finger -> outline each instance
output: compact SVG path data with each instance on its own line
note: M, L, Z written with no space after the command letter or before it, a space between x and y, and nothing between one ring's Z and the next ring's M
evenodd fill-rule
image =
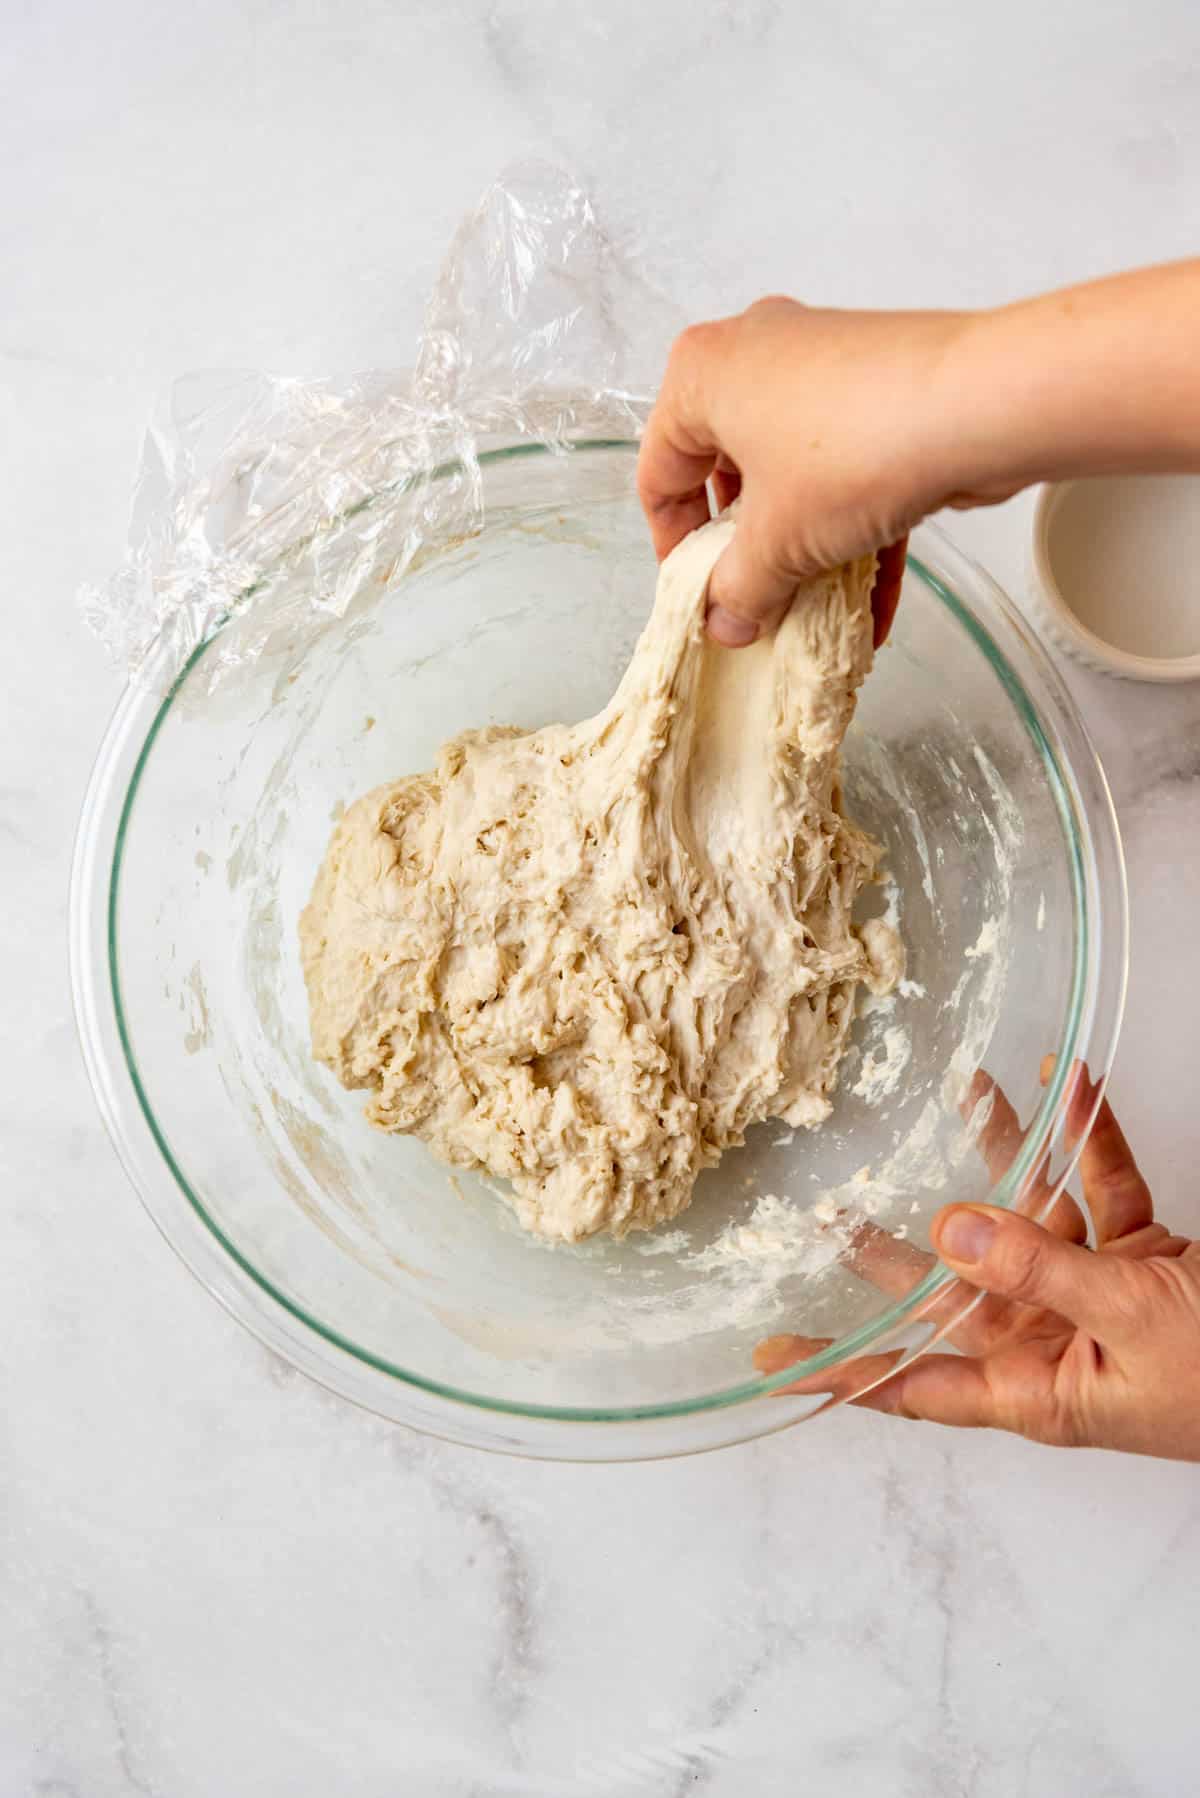
M1000 1425L999 1407L987 1379L984 1363L976 1359L950 1354L926 1354L899 1371L894 1371L904 1351L863 1357L804 1377L776 1390L776 1397L819 1392L881 1413L963 1427L991 1427ZM827 1346L827 1340L782 1335L759 1345L754 1360L761 1373L778 1372Z
M905 568L908 540L906 536L879 551L876 576L871 598L874 626L874 645L877 650L887 639L898 607Z
M787 1385L774 1389L773 1396L791 1396L801 1394L828 1394L832 1400L853 1401L865 1386L874 1385L892 1373L905 1351L899 1350L856 1358L800 1377ZM832 1339L779 1335L757 1345L753 1357L755 1368L763 1374L778 1373L808 1359L830 1346Z
M1061 1101L1065 1117L1065 1138L1068 1149L1074 1150L1087 1135L1098 1109L1102 1084L1092 1082L1086 1064L1079 1059L1071 1063ZM1045 1087L1049 1082L1057 1063L1057 1055L1048 1054L1043 1057L1039 1071L1040 1082Z
M1084 1197L1093 1219L1097 1243L1102 1247L1146 1229L1155 1219L1151 1192L1138 1167L1128 1143L1106 1099L1102 1100L1078 1162Z
M1117 1257L1095 1255L1082 1246L1061 1240L1028 1218L992 1207L954 1204L938 1214L933 1227L934 1246L950 1269L994 1295L1051 1309L1100 1341L1126 1341L1135 1327L1138 1310L1135 1270Z
M967 1428L999 1427L1001 1421L984 1363L974 1358L948 1354L925 1355L853 1402L885 1414Z
M1068 1146L1073 1150L1090 1126L1096 1108L1099 1095L1099 1085L1091 1081L1086 1064L1079 1059L1071 1064L1065 1085L1063 1099L1066 1121L1066 1138ZM1057 1055L1048 1054L1043 1057L1039 1072L1040 1083L1044 1086L1048 1084L1057 1062Z
M1066 1113L1068 1142L1073 1146L1087 1132L1079 1163L1085 1200L1092 1215L1098 1247L1105 1247L1149 1229L1155 1219L1152 1195L1107 1099L1098 1098L1101 1083L1092 1081L1086 1063L1075 1061L1068 1076ZM1055 1065L1054 1055L1044 1057L1040 1071L1043 1084L1047 1083Z
M660 561L692 530L709 520L710 510L706 484L717 460L715 450L676 440L670 415L659 404L648 423L639 454L637 477L638 492L649 527L655 553Z
M718 456L711 480L714 498L719 512L726 510L739 496L742 484L740 470L723 454Z
M806 1360L830 1346L834 1338L816 1338L787 1333L781 1333L758 1342L753 1351L752 1359L755 1369L763 1375L775 1374Z
M727 647L743 647L774 628L784 616L804 575L816 570L791 568L780 558L752 500L752 492L744 497L735 536L716 562L709 580L708 631L715 641Z
M895 1237L888 1229L865 1218L849 1220L851 1227L849 1243L839 1258L855 1275L889 1296L898 1299L906 1297L936 1266L936 1257L912 1242Z
M1095 1440L1085 1395L1073 1390L1074 1381L1060 1382L1064 1358L1078 1339L1065 1324L1058 1331L983 1360L946 1356L928 1356L912 1364L862 1401L867 1405L902 1416L961 1427L989 1427L1007 1430L1047 1444L1080 1445Z
M1018 1116L1004 1092L984 1069L980 1069L973 1075L959 1108L960 1114L975 1138L975 1146L983 1159L993 1184L997 1184L1007 1172L1023 1141L1024 1135Z
M977 1133L977 1144L994 1186L1004 1177L1025 1140L1025 1130L1006 1095L984 1070L978 1070L959 1109L968 1121L981 1114L983 1119ZM1088 1235L1086 1219L1073 1198L1065 1191L1060 1193L1042 1221L1053 1233L1069 1241L1085 1243ZM1022 1209L1038 1210L1046 1204L1050 1190L1046 1177L1047 1162L1028 1178L1019 1201ZM990 1099L990 1106L981 1113L979 1109Z
M691 530L707 521L710 516L706 484L717 465L719 445L709 421L708 391L715 371L724 359L724 337L721 323L694 325L683 332L673 345L659 396L646 427L638 459L637 488L660 561Z

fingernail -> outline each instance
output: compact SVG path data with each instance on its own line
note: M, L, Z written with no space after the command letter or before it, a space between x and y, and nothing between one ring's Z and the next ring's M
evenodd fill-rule
M731 612L716 603L708 609L706 623L709 634L716 642L728 647L742 647L754 642L758 635L758 625L753 621Z
M950 1212L938 1235L937 1246L949 1258L959 1262L971 1264L980 1262L985 1258L997 1227L992 1218L965 1207Z

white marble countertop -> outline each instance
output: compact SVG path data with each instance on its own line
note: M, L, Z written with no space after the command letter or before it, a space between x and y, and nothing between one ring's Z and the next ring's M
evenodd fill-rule
M922 1428L849 1411L752 1446L680 1463L609 1468L519 1464L444 1446L372 1420L280 1368L205 1295L161 1241L127 1185L95 1115L70 1014L63 921L70 844L84 781L118 683L78 621L72 595L118 559L140 426L164 382L189 367L259 365L300 372L407 361L430 279L457 218L502 164L529 152L572 163L655 276L698 314L777 288L842 303L976 303L1136 261L1194 251L1200 159L1200 28L1189 0L983 6L511 0L339 7L326 0L216 0L204 7L52 0L8 13L0 126L0 570L9 631L0 665L0 862L6 1028L0 1040L0 1437L0 1796L50 1798L409 1798L852 1795L856 1798L1149 1798L1198 1789L1200 1493L1195 1469ZM1134 982L1113 1091L1169 1218L1200 1230L1195 1003L1200 987L1200 692L1139 689L1069 674L1112 775L1130 860ZM1028 500L951 526L1020 597Z

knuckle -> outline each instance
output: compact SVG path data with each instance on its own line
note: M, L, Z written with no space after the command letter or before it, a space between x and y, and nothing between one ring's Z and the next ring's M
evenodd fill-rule
M1114 1161L1101 1166L1091 1174L1090 1185L1094 1196L1098 1194L1111 1202L1143 1193L1145 1183L1137 1169L1127 1161Z
M658 401L658 409L677 424L689 430L698 423L709 424L710 401L715 382L714 365L718 359L718 348L724 341L725 324L720 321L694 323L686 327L675 340L670 351Z
M668 372L684 378L694 373L696 367L708 357L715 347L721 328L717 323L707 321L690 324L677 337L673 343L668 362Z
M804 310L800 304L789 296L777 293L770 293L759 298L747 308L744 316L759 319L784 311L790 312Z

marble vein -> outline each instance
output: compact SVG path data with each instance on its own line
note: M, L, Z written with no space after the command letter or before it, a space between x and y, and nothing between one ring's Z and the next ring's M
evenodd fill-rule
M130 1789L149 1798L159 1798L158 1788L145 1777L140 1768L134 1746L129 1696L117 1667L114 1636L98 1601L92 1592L85 1590L80 1594L88 1631L113 1732L116 1759Z

